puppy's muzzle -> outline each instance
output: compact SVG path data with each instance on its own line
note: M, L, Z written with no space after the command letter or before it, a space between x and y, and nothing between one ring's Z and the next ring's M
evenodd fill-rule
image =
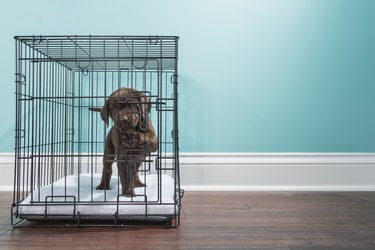
M127 116L123 116L125 117L121 117L118 122L118 126L117 126L120 131L121 132L125 132L129 129L130 129L134 128L134 124L133 126L131 119Z

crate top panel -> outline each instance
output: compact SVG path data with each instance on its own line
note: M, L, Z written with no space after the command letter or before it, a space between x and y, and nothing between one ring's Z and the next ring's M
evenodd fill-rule
M26 61L30 61L34 63L41 62L55 62L72 70L79 71L88 71L151 70L175 70L177 58L177 43L179 38L176 36L84 36L71 35L73 36L16 36L15 39L19 42L16 46L18 60Z

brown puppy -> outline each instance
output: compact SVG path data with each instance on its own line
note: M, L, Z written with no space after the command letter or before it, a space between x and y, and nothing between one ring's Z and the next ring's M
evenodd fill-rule
M149 117L150 107L150 100L142 93L136 90L129 88L120 88L110 95L102 108L90 108L90 110L100 112L102 118L108 126L109 122L109 117L115 122L110 130L106 138L105 149L103 161L103 169L101 181L96 189L100 190L109 189L112 172L112 165L114 160L117 159L118 170L122 187L122 195L127 196L131 196L135 195L134 191L134 187L144 187L145 185L139 180L138 171L142 163L150 152L155 152L157 149L157 137Z

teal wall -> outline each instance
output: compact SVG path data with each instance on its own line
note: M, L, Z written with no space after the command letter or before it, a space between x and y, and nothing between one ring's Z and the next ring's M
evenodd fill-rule
M32 1L18 0L2 2L0 20L1 25L0 46L0 99L1 113L0 134L0 153L13 151L14 107L14 35L38 35L75 34L180 35L180 116L181 150L185 152L375 152L375 0L240 0L208 1L199 0L179 1L172 0L164 1L67 0L62 1L36 0Z

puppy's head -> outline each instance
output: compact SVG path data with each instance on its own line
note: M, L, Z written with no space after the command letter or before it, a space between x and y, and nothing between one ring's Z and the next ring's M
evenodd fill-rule
M128 88L120 88L109 96L104 105L100 110L101 117L108 127L109 121L109 116L114 122L114 126L118 129L123 132L127 129L137 129L143 132L147 130L148 120L148 114L150 111L150 102L149 98L142 93L136 90Z
M140 122L140 113L139 109L136 104L124 103L123 104L121 100L117 102L113 102L109 106L110 112L110 116L114 122L114 125L119 131L124 132L129 129L136 129L138 125Z

